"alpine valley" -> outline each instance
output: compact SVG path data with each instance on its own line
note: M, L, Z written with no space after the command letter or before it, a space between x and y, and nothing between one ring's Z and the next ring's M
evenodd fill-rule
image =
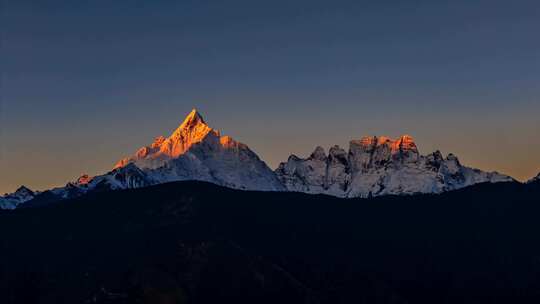
M359 140L351 140L348 151L336 146L331 147L327 155L322 147L317 147L309 157L303 158L292 155L273 172L248 146L210 127L194 108L187 116L177 129L168 137L159 136L150 145L142 147L132 155L118 161L110 172L92 177L85 174L64 186L44 191L33 191L23 186L13 193L0 196L0 209L12 209L22 206L28 207L65 199L75 198L87 193L136 188L176 181L193 180L210 182L221 186L243 190L272 191L288 191L330 195L349 198L388 195L408 195L424 193L440 193L486 182L493 183L515 181L511 177L495 172L487 172L463 166L455 155L450 154L445 157L438 151L425 155L421 155L412 137L405 135L395 140L382 136L363 137Z

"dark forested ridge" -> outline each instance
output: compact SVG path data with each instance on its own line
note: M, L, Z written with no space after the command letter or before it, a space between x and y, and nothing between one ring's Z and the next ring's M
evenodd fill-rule
M483 184L445 194L346 200L320 195L277 192L247 192L232 190L201 182L175 182L141 189L96 193L73 200L39 207L0 212L0 303L318 303L540 303L540 182L526 185L517 183Z

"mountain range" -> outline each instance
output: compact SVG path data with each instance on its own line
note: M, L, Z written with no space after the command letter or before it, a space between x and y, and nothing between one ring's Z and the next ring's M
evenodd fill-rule
M440 193L446 191L454 190L479 183L490 182L494 183L514 181L511 177L494 172L487 172L463 166L455 155L449 154L445 159L439 150L425 156L421 155L412 137L405 135L396 140L385 137L365 137L360 140L351 140L348 152L338 146L333 146L327 155L322 147L317 147L310 157L303 159L291 154L287 162L281 163L276 171L279 179L290 191L313 193L322 193L342 197L364 197L384 195L428 193Z
M540 211L540 174L524 184L504 175L466 167L452 154L444 156L438 151L422 156L412 137L405 135L397 139L373 136L351 141L347 151L335 145L327 152L320 146L306 158L292 155L273 172L249 147L210 127L197 111L192 111L170 136L156 138L153 143L118 161L109 172L95 176L84 175L62 187L35 192L24 186L0 198L0 288L0 303L46 304L75 303L115 304L218 303L304 303L322 304L345 303L477 303L539 303L540 243L538 215Z
M132 155L119 160L108 173L92 177L84 175L62 187L35 192L23 186L13 193L0 197L0 209L12 209L23 205L28 206L77 197L87 193L123 189L139 188L173 181L194 180L210 182L218 185L243 190L305 192L315 194L319 193L348 198L388 195L406 195L422 193L439 193L487 182L492 183L514 181L511 177L495 172L487 172L463 166L455 155L450 154L445 157L438 151L425 155L421 155L412 137L405 135L395 140L382 136L373 136L350 141L348 152L338 146L332 146L327 155L322 147L317 147L309 157L303 158L292 155L273 172L248 146L210 127L194 108L176 130L168 137L159 136L150 144L139 149Z

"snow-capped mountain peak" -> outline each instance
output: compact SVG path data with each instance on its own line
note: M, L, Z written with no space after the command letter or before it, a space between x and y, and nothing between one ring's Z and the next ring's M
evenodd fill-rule
M0 197L0 209L12 209L16 208L20 204L26 202L34 198L36 194L35 192L24 186L20 186L15 192L8 194L7 192L4 196Z
M327 157L320 146L307 158L289 157L288 161L280 164L275 173L288 190L312 193L322 193L344 197L365 197L378 195L428 193L436 193L460 188L470 185L483 182L490 182L513 181L510 177L494 172L486 172L462 166L456 156L450 154L444 159L441 152L437 151L425 156L420 155L413 138L408 135L404 135L395 140L382 136L369 136L350 141L349 153L337 146L331 148Z
M152 183L159 183L165 181L184 180L189 179L209 181L234 188L258 190L280 190L284 189L273 172L267 166L248 146L236 141L230 136L222 136L219 131L210 127L197 110L193 109L183 121L177 129L173 131L169 137L157 137L152 144L141 148L133 155L123 159L115 165L114 169L122 168L130 164L137 166L148 176L148 181Z
M134 163L141 168L156 168L161 166L167 161L171 159L176 158L183 154L192 146L202 141L209 136L221 137L219 131L213 129L208 126L199 112L194 108L187 116L175 131L167 138L160 136L156 137L152 144L142 147L133 155L119 161L113 168L123 167L129 163Z
M12 194L15 196L21 197L22 198L35 195L34 194L34 192L25 186L21 186Z
M194 108L185 118L184 120L177 130L178 132L178 129L185 129L197 126L198 125L203 125L207 126L207 125L202 116L198 111Z
M0 209L12 209L25 202L74 198L89 192L136 188L173 181L188 180L201 180L236 189L271 191L295 191L311 193L321 193L343 197L363 197L393 194L437 193L460 188L482 182L495 182L514 181L510 177L494 172L486 172L463 166L455 155L449 154L445 158L439 150L427 155L421 155L413 138L407 134L394 139L384 136L369 136L350 141L348 151L336 145L331 147L327 152L320 145L305 159L292 155L273 172L249 147L209 126L198 111L193 109L168 137L158 136L150 144L139 149L132 155L117 162L111 171L101 175L91 176L85 174L64 186L41 192L35 192L23 186L13 193L0 197Z
M208 126L198 111L193 109L178 128L160 145L160 152L172 158L178 157L187 151L192 145L202 141L205 138L211 133L218 137L220 136L219 131L213 129Z
M152 143L137 150L135 154L118 162L110 172L92 177L86 174L79 177L76 181L70 182L63 187L58 187L35 195L29 189L22 187L15 193L0 197L0 209L13 209L19 204L35 198L34 204L38 201L51 201L76 197L91 192L138 188L167 182L183 180L201 180L232 188L250 190L281 191L286 190L271 169L246 145L235 140L229 136L221 136L220 132L210 127L204 120L201 114L194 109L190 112L177 129L173 131L169 137L157 136Z

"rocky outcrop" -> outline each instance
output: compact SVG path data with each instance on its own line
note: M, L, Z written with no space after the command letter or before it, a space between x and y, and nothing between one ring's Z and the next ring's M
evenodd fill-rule
M308 158L304 159L294 156L289 157L288 161L280 164L275 173L288 190L312 193L322 193L342 197L365 197L382 195L426 193L439 193L445 191L457 189L474 184L484 182L494 182L513 181L510 177L494 172L486 172L462 166L456 156L449 154L445 159L439 151L424 156L420 155L412 136L405 135L395 140L385 137L370 136L351 141L348 153L337 146L331 148L327 157L322 147L318 147Z

